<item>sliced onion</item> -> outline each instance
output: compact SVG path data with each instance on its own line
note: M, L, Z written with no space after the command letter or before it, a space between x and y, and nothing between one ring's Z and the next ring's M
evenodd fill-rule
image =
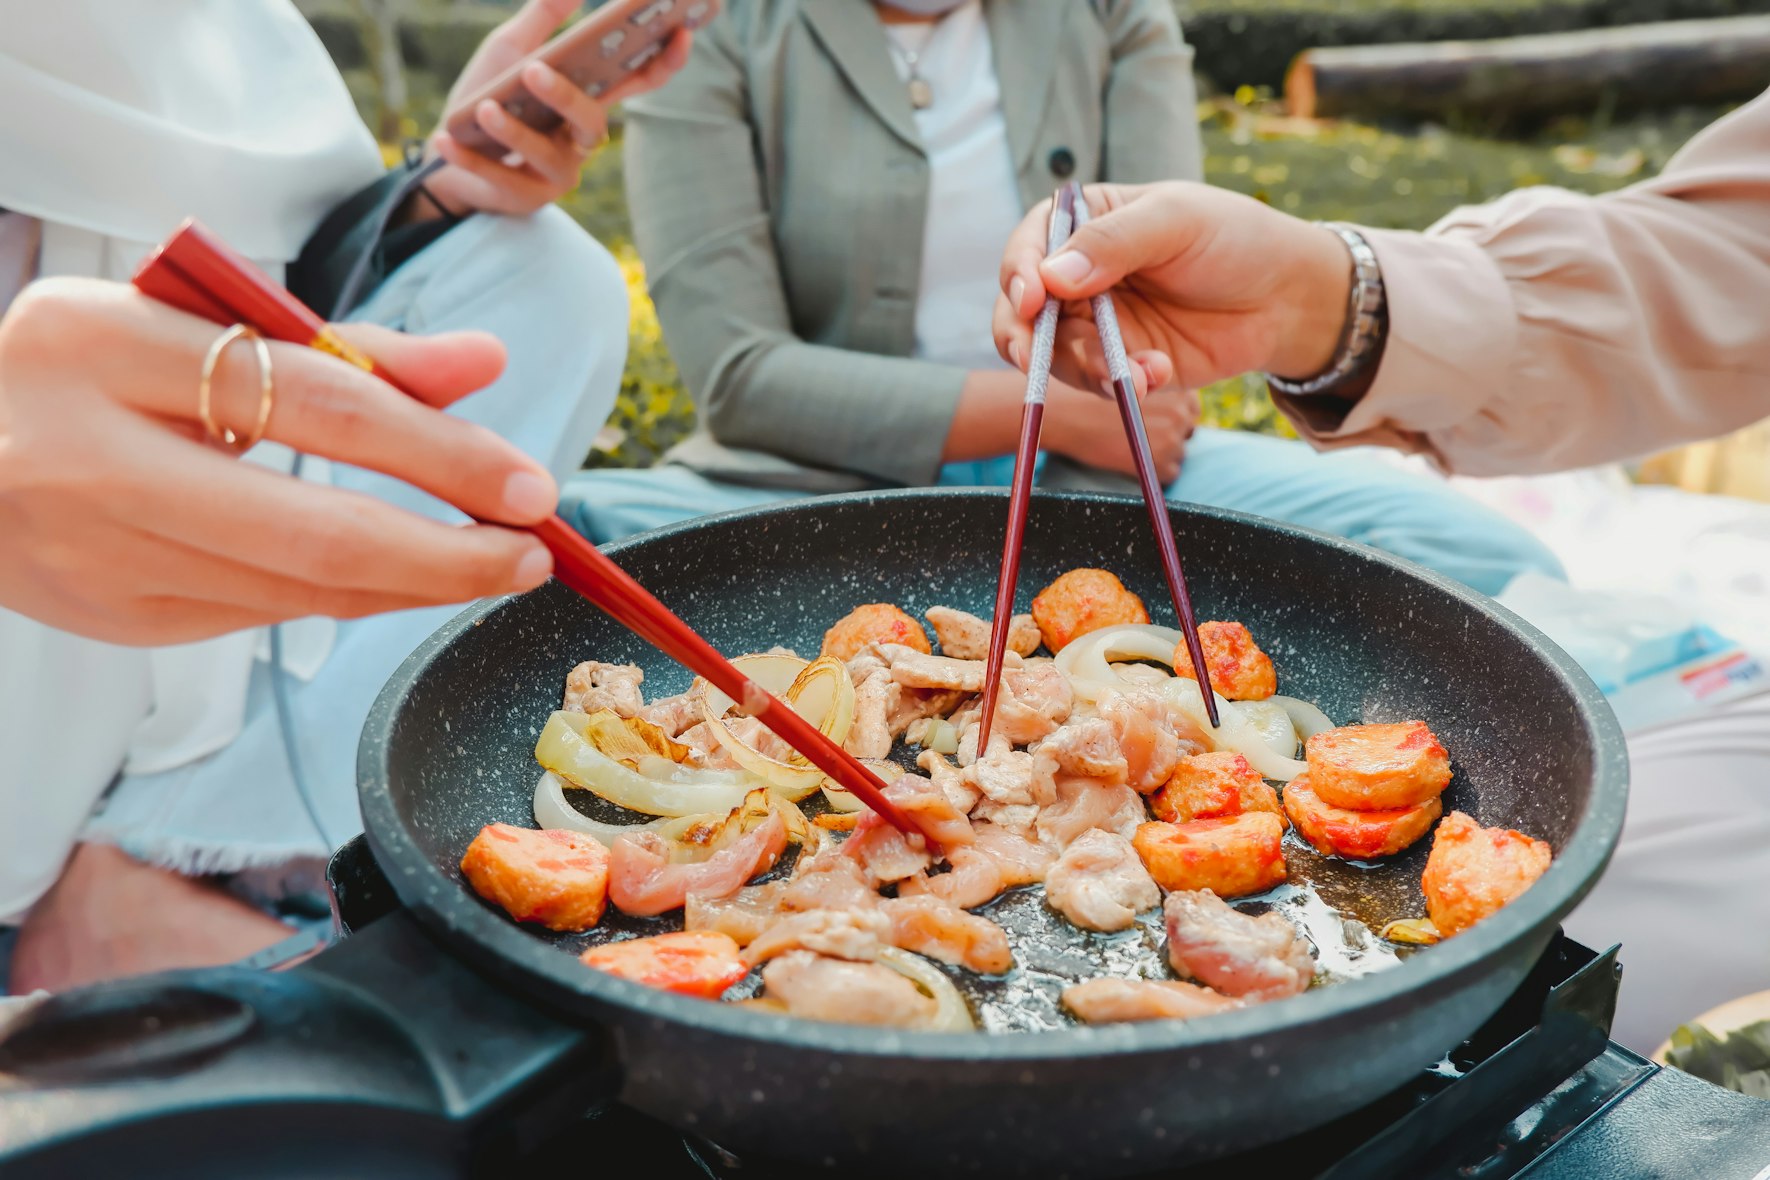
M1212 730L1198 682L1190 678L1177 677L1163 687L1164 695L1181 711L1187 715L1214 744L1217 750L1232 750L1243 755L1254 768L1267 778L1287 782L1306 770L1305 763L1276 753L1263 739L1259 730L1242 715L1239 706L1217 694L1216 699L1221 728Z
M1297 752L1298 738L1288 711L1269 700L1236 702L1237 711L1273 752L1284 758L1294 758Z
M742 656L732 663L766 689L774 693L838 746L845 741L853 720L855 701L854 685L845 665L831 656L808 663L781 655ZM702 699L702 716L716 740L746 770L769 783L782 797L797 803L824 783L824 773L795 751L785 759L772 758L735 735L723 719L733 704L730 697L709 688ZM799 669L785 688L777 691L769 681L776 684L795 663Z
M664 817L646 823L630 824L605 823L584 815L566 802L561 781L552 771L545 771L538 781L533 800L533 815L541 828L570 830L591 836L606 846L612 846L614 840L626 834L644 830L656 831L667 839L673 839L683 830L694 824L719 819L712 815L681 818Z
M778 697L784 695L809 662L784 652L738 656L731 661L736 668L766 691ZM736 704L731 698L703 680L696 680L696 686L702 693L704 705L718 715L722 715Z
M1301 742L1305 742L1317 734L1335 728L1330 719L1314 704L1294 697L1280 695L1270 698L1269 703L1278 705L1288 714Z
M851 813L866 810L865 804L850 792L826 783L822 786L822 791L832 810L841 813ZM902 766L888 760L860 759L860 761L888 786L894 784L906 773Z
M1150 624L1127 624L1102 629L1083 636L1067 645L1055 658L1056 665L1069 679L1078 697L1092 702L1108 692L1122 691L1131 685L1111 668L1112 659L1148 659L1172 666L1175 648L1183 638L1178 630Z
M921 746L945 755L953 755L957 753L960 737L958 729L945 719L936 717L929 720L924 732Z
M945 1032L975 1032L975 1025L968 1005L951 980L927 959L894 947L881 949L878 961L909 979L936 1001L937 1007L933 1022L928 1026L930 1031Z
M583 735L589 718L584 714L559 711L551 715L536 745L536 760L571 786L587 789L617 806L646 814L664 816L692 816L729 813L758 782L754 777L741 771L721 771L679 765L662 758L641 763L657 775L644 773L604 755Z

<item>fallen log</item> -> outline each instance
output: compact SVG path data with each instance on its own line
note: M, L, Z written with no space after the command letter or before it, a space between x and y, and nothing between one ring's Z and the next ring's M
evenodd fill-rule
M1507 117L1589 112L1606 104L1629 109L1736 101L1751 98L1770 87L1770 15L1667 22L1492 40L1322 48L1299 53L1286 75L1285 98L1290 113L1305 118L1403 115L1433 119L1466 112Z

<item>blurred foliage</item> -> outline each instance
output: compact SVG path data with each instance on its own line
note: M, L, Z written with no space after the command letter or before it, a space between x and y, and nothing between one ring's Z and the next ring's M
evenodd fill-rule
M1676 19L1690 19L1770 12L1770 0L1175 0L1187 38L1196 50L1198 68L1223 90L1241 84L1278 86L1295 55L1310 47L1494 38Z
M1386 228L1422 229L1460 205L1478 203L1527 185L1548 184L1594 193L1611 190L1655 174L1678 147L1721 111L1680 110L1616 121L1603 109L1502 138L1503 129L1466 118L1448 126L1396 128L1286 118L1269 88L1244 85L1199 105L1208 182L1251 195L1304 218L1346 220ZM617 409L588 461L593 466L636 466L651 462L692 428L693 408L670 358L632 241L623 187L619 118L608 143L591 157L579 188L561 204L617 256L631 302L629 358ZM1391 24L1435 13L1507 14L1539 24L1562 13L1591 8L1591 0L1191 0L1189 22L1208 15L1278 13L1290 21L1375 13ZM1289 435L1257 375L1247 375L1204 390L1206 425ZM434 125L451 75L413 69L406 129L414 136ZM1679 0L1684 15L1770 9L1770 0ZM1658 0L1601 0L1611 14L1633 12L1638 20ZM372 86L360 68L344 71L360 107L372 101ZM427 55L440 56L439 40L417 37ZM1587 14L1582 23L1616 23ZM455 56L471 46L448 42Z

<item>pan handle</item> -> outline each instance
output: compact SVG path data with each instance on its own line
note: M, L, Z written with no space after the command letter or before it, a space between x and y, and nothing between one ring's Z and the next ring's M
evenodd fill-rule
M0 1040L0 1173L10 1180L119 1173L147 1177L279 1177L370 1174L389 1178L460 1176L527 1149L549 1130L614 1098L621 1080L611 1037L594 1026L564 1022L494 984L442 950L403 909L383 917L287 973L265 973L230 967L177 972L89 987L51 997L19 1019Z

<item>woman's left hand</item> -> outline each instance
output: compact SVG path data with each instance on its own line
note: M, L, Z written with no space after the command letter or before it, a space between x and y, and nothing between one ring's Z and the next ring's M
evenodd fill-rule
M454 215L476 212L527 215L551 203L576 187L584 161L607 135L607 110L622 99L658 88L686 62L693 35L680 29L650 64L594 99L545 62L530 62L521 77L529 92L563 117L564 123L552 133L537 132L489 100L481 102L474 113L480 128L512 153L498 161L463 146L440 127L430 138L427 155L439 156L450 164L425 185L430 194ZM578 10L582 0L528 0L516 14L491 32L462 71L444 106L452 114L465 99L545 43L566 19ZM421 219L436 213L425 201L415 204L412 215Z

